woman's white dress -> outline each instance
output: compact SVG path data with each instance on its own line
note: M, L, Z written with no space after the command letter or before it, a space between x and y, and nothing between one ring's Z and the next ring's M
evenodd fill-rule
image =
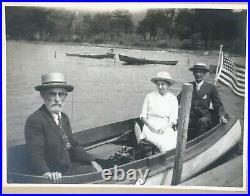
M147 125L143 125L143 130L140 136L140 139L145 139L157 146L161 152L165 152L170 150L176 147L177 137L177 131L173 131L172 124L177 124L178 112L178 102L176 96L168 92L168 93L163 96L158 93L160 92L152 92L147 95L144 101L143 107L142 108L142 112L140 116L148 120L155 130L163 130L164 132L163 134L155 133L150 130Z

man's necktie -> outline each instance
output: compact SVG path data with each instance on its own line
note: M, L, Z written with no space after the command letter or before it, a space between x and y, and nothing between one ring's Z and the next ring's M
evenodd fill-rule
M61 130L62 128L62 124L60 115L58 114L57 118L58 117L57 119L58 121L58 126Z
M196 91L198 92L200 88L200 87L197 83L196 85Z
M62 125L62 121L60 116L58 113L58 127L60 128L62 135L63 140L66 148L68 149L71 148L71 145L68 138L67 134L66 134L64 129Z

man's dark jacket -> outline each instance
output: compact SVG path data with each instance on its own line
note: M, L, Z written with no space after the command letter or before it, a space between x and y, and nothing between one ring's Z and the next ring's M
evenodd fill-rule
M220 98L217 90L215 86L205 81L204 81L199 90L198 92L196 89L196 82L191 82L192 85L193 83L193 91L191 104L190 115L191 119L193 117L201 117L208 116L210 111L209 109L210 107L210 101L212 104L214 109L218 115L219 116L221 116L225 114L224 106L223 105ZM180 100L181 94L178 97L179 101Z
M36 174L41 175L47 172L65 172L72 162L72 159L76 159L78 161L88 163L93 160L93 157L86 153L72 137L72 132L69 120L66 114L61 113L61 118L62 126L69 139L69 141L72 147L68 151L65 145L62 136L61 130L56 123L52 115L47 109L45 105L44 105L29 116L26 122L25 127L25 138L28 152L30 160L30 165L33 170Z

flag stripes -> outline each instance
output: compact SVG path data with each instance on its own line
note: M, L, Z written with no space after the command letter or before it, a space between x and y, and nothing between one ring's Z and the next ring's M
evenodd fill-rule
M235 89L232 85L232 83L227 81L227 79L226 79L222 77L222 78L219 79L219 81L231 88L231 89L235 94L239 96L244 97L244 95L245 93L240 92L236 90Z
M245 91L245 67L241 65L239 65L233 62L230 58L226 57L225 58L222 51L222 64L220 70L218 74L218 81L230 87L234 93L242 97L244 97Z

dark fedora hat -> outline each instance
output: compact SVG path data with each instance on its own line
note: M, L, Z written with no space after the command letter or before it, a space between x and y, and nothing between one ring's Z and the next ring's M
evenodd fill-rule
M66 83L66 76L64 74L60 73L51 73L43 75L42 74L41 81L41 85L39 85L35 86L35 90L39 91L50 88L57 87L64 88L69 92L71 92L72 91L74 87L71 85Z
M189 68L189 70L193 72L194 70L199 69L204 70L206 72L210 71L209 70L206 64L202 63L198 63L194 64L192 68Z

